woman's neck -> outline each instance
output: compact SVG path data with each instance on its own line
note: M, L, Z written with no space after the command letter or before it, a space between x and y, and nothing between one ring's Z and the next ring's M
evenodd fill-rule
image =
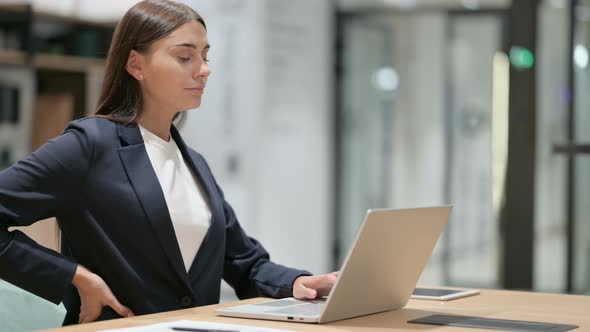
M145 106L142 114L138 121L140 125L152 133L156 135L165 141L169 141L170 137L170 130L174 114L158 109L146 107Z

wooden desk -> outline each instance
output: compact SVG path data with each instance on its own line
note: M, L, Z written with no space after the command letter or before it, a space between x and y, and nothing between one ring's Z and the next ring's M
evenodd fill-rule
M408 320L434 314L453 314L479 316L488 318L509 319L535 321L578 325L580 328L573 331L590 331L590 297L584 296L550 294L492 290L482 290L481 295L445 302L422 300L410 300L407 306L399 310L371 315L320 325L231 318L215 316L213 309L238 303L224 304L114 320L74 326L50 330L56 332L81 331L95 331L100 329L130 327L184 319L271 327L302 331L442 331L481 331L490 332L486 330L445 327L428 325L408 324ZM243 303L252 303L264 301L259 298L239 302Z

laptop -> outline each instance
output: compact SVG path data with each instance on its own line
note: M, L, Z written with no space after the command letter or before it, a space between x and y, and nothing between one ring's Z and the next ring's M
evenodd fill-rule
M368 210L356 239L343 265L337 280L328 297L312 300L299 300L292 298L279 299L255 304L233 306L215 310L216 314L223 316L310 323L324 323L371 314L399 309L406 305L433 250L449 218L451 210L450 206L394 210L390 209Z

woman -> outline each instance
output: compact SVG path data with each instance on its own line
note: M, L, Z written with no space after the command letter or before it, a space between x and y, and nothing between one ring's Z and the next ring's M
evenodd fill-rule
M61 135L0 174L0 278L57 304L63 301L67 310L64 325L173 310L218 303L220 282L223 277L241 298L257 296L311 298L327 294L335 282L336 274L315 275L272 263L266 251L257 241L246 236L202 156L186 146L171 121L182 112L199 107L210 71L207 63L208 43L205 22L195 11L182 4L164 0L148 0L137 4L127 12L117 26L108 55L105 78L96 116L73 121ZM51 216L56 216L63 234L62 254L43 248L19 231L8 232L7 227L28 225Z

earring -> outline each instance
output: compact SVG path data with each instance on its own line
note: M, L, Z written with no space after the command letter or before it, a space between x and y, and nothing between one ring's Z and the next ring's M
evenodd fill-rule
M141 73L139 76L140 80L143 80L143 76Z

